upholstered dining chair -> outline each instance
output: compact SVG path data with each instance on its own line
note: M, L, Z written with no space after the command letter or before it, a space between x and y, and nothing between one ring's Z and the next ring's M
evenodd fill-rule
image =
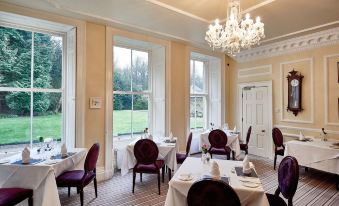
M188 192L187 201L188 206L241 206L240 200L233 188L224 182L219 180L208 179L204 179L194 183L191 187Z
M250 139L252 128L252 127L251 125L248 129L246 139L246 143L241 143L240 145L240 149L244 151L245 151L246 156L248 153L248 144Z
M134 193L136 174L136 173L140 173L140 181L142 181L142 173L151 174L157 174L158 176L158 192L160 196L160 169L162 169L162 182L164 182L164 178L165 168L164 160L157 160L159 152L159 150L157 146L152 140L146 139L141 139L136 142L134 146L134 155L137 161L137 162L133 169L133 187L132 192ZM169 179L171 175L171 170L167 170L169 171Z
M176 153L176 157L177 161L178 164L182 164L187 157L188 157L190 150L192 139L192 132L190 132L187 142L186 148L186 152L185 154L181 153Z
M96 164L98 159L100 147L98 143L95 143L89 150L86 157L84 165L84 170L77 170L67 171L63 173L56 178L57 186L60 187L68 187L68 196L70 196L70 189L71 187L75 187L77 188L77 192L80 193L80 198L81 206L83 205L83 188L93 181L94 183L95 193L95 197L97 197L97 189L96 168Z
M298 182L299 176L299 166L297 161L295 157L289 156L285 156L287 157L284 157L279 166L278 173L278 187L274 195L270 194L266 194L266 195L271 206L286 206L286 204L284 200L279 196L280 192L287 200L288 198L288 206L292 206L293 204L293 197L297 189Z
M283 136L281 132L278 128L273 128L272 133L272 135L273 141L275 145L275 149L274 166L274 171L276 167L276 165L277 155L284 156L285 146L283 144Z
M215 129L217 130L212 130L209 134L208 138L210 143L209 153L211 154L211 159L213 154L222 155L226 155L228 160L230 160L231 149L227 146L227 136L225 132L219 129Z
M33 191L32 189L14 188L0 188L0 206L10 206L15 205L27 199L28 199L28 204L29 206L33 206Z

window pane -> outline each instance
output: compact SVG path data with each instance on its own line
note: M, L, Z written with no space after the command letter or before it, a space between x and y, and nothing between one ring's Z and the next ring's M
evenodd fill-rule
M194 61L194 67L195 65L194 71L194 75L193 79L195 80L193 82L194 86L194 93L204 93L205 91L205 84L204 63L200 61Z
M44 138L52 138L55 140L61 141L62 135L62 104L61 93L48 93L38 92L33 94L33 134L32 139L33 137L33 142L38 142L40 136Z
M122 94L114 94L113 98L113 136L119 136L128 135L128 137L130 137L131 131L131 127L132 99L132 95Z
M190 128L193 129L196 127L195 120L195 97L190 97Z
M129 49L118 47L114 47L114 69L113 90L116 91L131 91L131 50Z
M17 29L8 28L0 26L0 87L10 87L29 88L31 85L31 59L32 33L30 32Z
M60 37L54 36L47 34L38 33L34 33L34 76L33 87L38 88L52 88L56 89L61 88L61 84L62 80L61 81L62 69L62 38Z
M9 144L30 144L30 93L26 92L0 92L0 145Z
M196 97L196 120L195 118L196 122L196 128L204 128L205 124L204 125L205 121L205 104L204 97Z
M132 50L132 87L133 91L137 92L146 91L149 89L149 81L148 62L148 54L149 53L140 51Z
M133 95L133 111L132 118L133 134L139 134L143 133L144 129L149 127L148 120L148 97L145 95Z
M194 79L194 61L192 60L190 60L190 93L193 93L194 91L193 87L194 83L193 85Z

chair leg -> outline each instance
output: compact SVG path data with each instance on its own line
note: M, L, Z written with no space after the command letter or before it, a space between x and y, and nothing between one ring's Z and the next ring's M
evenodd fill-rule
M165 171L165 167L166 166L162 167L162 181L164 184L164 179Z
M78 195L79 193L79 188L76 188L77 192Z
M232 159L235 160L235 153L236 152L232 151Z
M277 155L275 153L274 162L274 171L276 169L276 165Z
M68 197L70 197L70 187L68 187Z
M227 154L227 160L230 160L230 154Z
M132 193L134 193L135 184L136 174L133 170L133 180Z
M83 188L79 188L80 198L81 206L83 206L83 200L84 196L83 192Z
M142 182L142 173L140 173L140 182Z
M95 195L97 199L98 194L97 193L97 180L95 176L94 181Z
M305 172L308 172L308 167L305 167Z
M171 172L172 172L170 168L168 174L169 178L169 182L171 179Z
M30 197L28 199L28 206L33 206L33 199L34 198Z
M339 190L339 175L336 175L336 188L338 192Z
M160 196L160 171L158 171L158 192Z
M293 206L293 202L292 198L289 198L288 201L288 206Z
M246 155L248 155L248 149L246 149L245 152Z

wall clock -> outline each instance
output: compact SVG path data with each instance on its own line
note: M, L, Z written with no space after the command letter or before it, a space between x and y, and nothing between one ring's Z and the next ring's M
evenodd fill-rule
M296 117L298 113L302 111L302 80L304 76L299 73L293 69L294 70L290 71L288 77L287 75L288 85L288 102L287 111L289 111L293 112L293 113Z

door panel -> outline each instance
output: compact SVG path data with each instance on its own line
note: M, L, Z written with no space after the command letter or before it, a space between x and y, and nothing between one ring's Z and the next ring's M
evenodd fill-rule
M269 140L268 141L269 136L267 132L268 130L268 112L266 108L268 108L267 95L268 97L268 91L267 87L255 87L257 88L252 88L248 90L243 90L243 124L242 133L245 138L247 131L250 126L252 126L252 133L250 138L249 147L249 153L252 154L265 157Z

